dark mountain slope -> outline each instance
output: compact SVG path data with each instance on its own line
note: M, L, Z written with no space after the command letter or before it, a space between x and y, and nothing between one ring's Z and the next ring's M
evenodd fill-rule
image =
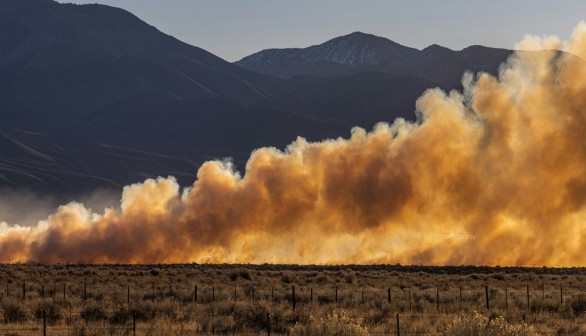
M241 170L253 149L265 146L274 146L282 149L299 135L314 141L349 134L349 127L343 124L326 122L286 110L257 107L246 108L227 100L213 97L179 101L155 107L162 111L147 122L143 120L141 104L134 103L122 112L114 110L91 122L97 127L85 129L85 136L73 135L79 141L71 141L71 133L52 135L13 130L0 136L0 187L5 186L17 189L30 189L65 199L81 195L98 187L118 189L124 185L141 181L149 177L174 175L183 186L193 183L198 166L207 160L231 158ZM123 134L114 141L105 139L106 134ZM133 124L137 127L123 126Z
M417 77L405 75L397 75L378 72L362 72L354 75L339 77L324 78L311 76L297 76L287 80L287 86L300 97L303 97L305 103L318 111L317 115L327 120L337 120L345 123L349 126L360 126L370 130L378 121L385 121L391 123L397 118L403 118L409 120L415 120L415 100L427 89L439 86L436 82Z
M281 93L282 89L266 78L228 63L202 49L188 45L162 33L125 11L107 6L59 4L48 0L23 1L17 0L2 0L0 10L2 14L0 29L0 97L11 97L5 104L6 108L2 113L4 127L13 125L35 129L52 128L58 125L76 124L89 115L101 112L125 101L129 97L146 93L150 96L163 100L170 99L187 99L205 97L222 97L246 106Z
M0 0L0 156L0 187L27 189L66 196L81 193L99 187L119 187L145 178L171 174L177 176L182 184L192 184L199 164L212 158L232 157L239 162L244 162L252 150L260 146L277 146L281 148L301 134L314 139L346 133L348 128L338 123L324 122L300 113L301 107L282 84L272 79L231 64L202 49L188 45L160 32L124 10L100 5L81 5L61 4L48 0ZM276 97L287 104L277 104L270 102Z
M496 74L500 65L512 54L511 50L492 48L481 46L471 46L460 51L456 51L437 45L433 45L424 49L417 56L401 61L388 64L378 69L380 71L391 73L417 76L437 82L444 88L454 88L460 84L462 75L468 70L474 73L483 72L488 72L492 74Z

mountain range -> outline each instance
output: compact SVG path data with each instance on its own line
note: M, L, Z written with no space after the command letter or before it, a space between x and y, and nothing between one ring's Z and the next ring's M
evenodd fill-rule
M495 72L512 51L476 46L457 51L435 45L421 50L403 46L388 39L358 32L335 38L320 45L299 49L273 49L261 51L232 64L200 48L189 45L161 32L127 11L109 6L62 4L49 0L0 0L0 189L27 190L61 196L70 199L97 188L118 188L150 177L173 175L185 186L194 182L198 166L205 160L230 157L240 170L253 149L263 146L282 148L299 136L315 140L349 135L351 127L360 126L369 129L378 121L390 122L399 117L413 120L415 101L426 89L438 86L447 89L458 87L464 70Z
M492 48L476 45L457 51L434 44L422 50L412 48L404 46L385 38L359 32L355 32L348 35L338 37L321 44L305 48L277 49L271 49L263 50L244 58L234 63L247 69L285 79L300 75L308 75L324 77L337 77L350 75L366 71L374 71L392 74L417 76L437 83L446 88L451 88L459 86L462 74L466 71L496 73L500 64L510 56L511 50Z

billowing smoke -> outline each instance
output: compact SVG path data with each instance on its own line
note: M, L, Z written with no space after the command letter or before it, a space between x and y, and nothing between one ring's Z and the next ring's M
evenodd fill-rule
M586 264L586 65L586 23L581 23L566 44L553 37L527 37L517 47L523 49L504 64L498 77L464 75L464 93L429 90L417 102L418 123L396 120L392 125L378 124L371 133L355 127L350 138L311 143L299 138L284 151L268 148L258 149L251 155L243 175L235 171L230 163L215 161L204 163L192 187L182 191L172 176L124 187L120 210L108 209L98 215L79 203L65 205L32 228L0 224L0 261L152 263L165 262L321 263L384 263L539 265L560 266Z

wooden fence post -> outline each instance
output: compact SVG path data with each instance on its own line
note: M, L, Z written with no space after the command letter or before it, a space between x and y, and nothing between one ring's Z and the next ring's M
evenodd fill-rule
M194 295L193 299L194 303L197 303L198 299L198 286L196 285L194 285Z
M297 309L296 308L296 299L295 290L295 286L292 286L292 302L293 310Z
M271 324L270 313L267 313L266 317L267 319L267 336L271 336Z
M507 310L508 308L508 289L506 286L505 291L505 306Z
M459 292L460 306L460 310L464 309L463 308L463 303L462 288L463 287L459 286Z
M215 289L213 285L212 288L212 301L215 301Z
M338 303L338 289L336 286L335 291L335 303Z
M439 313L439 286L437 286L436 289L436 309Z
M127 305L130 305L130 286L131 285L127 284Z
M364 294L364 290L362 287L361 296L361 301L363 305L365 302Z
M489 286L485 285L485 290L486 306L487 310L490 310L489 299L488 287Z
M391 288L389 287L387 291L387 300L390 305L391 302Z
M237 286L238 285L234 284L234 302L238 301L237 300Z
M310 303L313 303L313 288L310 288Z
M67 284L63 283L63 298L64 302L66 298L66 285Z
M563 287L564 286L560 285L560 305L563 304Z
M527 285L526 288L526 298L527 308L529 311L530 305L530 298L529 289L529 285Z
M397 312L396 317L396 328L397 336L400 336L400 322L399 315Z
M86 301L87 299L87 284L88 283L84 282L84 293L83 300Z
M43 336L46 336L46 313L44 308L42 312L43 326Z
M411 290L408 291L409 305L409 310L412 311L412 305L411 294Z
M26 282L23 282L22 287L22 300L24 301L26 298Z

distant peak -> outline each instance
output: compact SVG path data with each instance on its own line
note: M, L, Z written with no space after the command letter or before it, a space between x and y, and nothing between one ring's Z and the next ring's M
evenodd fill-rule
M329 41L342 40L358 40L373 39L388 40L386 38L358 31L356 31L349 34L340 36L333 39Z
M375 36L375 35L362 32L358 31L356 31L346 35L344 36L349 37L360 37Z
M453 50L443 46L437 44L433 44L423 49L422 52L429 53L443 52L450 51L450 52L453 51Z
M481 45L472 45L460 50L463 51L476 51L495 50L505 50L506 52L506 49L501 48L497 48L489 47Z
M419 50L401 45L387 38L357 31L345 35L336 37L317 45L313 45L306 48L282 49L266 49L243 58L237 64L250 70L261 72L267 72L267 68L286 70L275 70L279 78L285 72L292 74L302 74L308 72L304 69L319 67L326 65L332 69L340 69L340 65L346 68L372 67L377 65L386 64L411 57L419 53ZM338 70L326 70L331 71L335 72Z

